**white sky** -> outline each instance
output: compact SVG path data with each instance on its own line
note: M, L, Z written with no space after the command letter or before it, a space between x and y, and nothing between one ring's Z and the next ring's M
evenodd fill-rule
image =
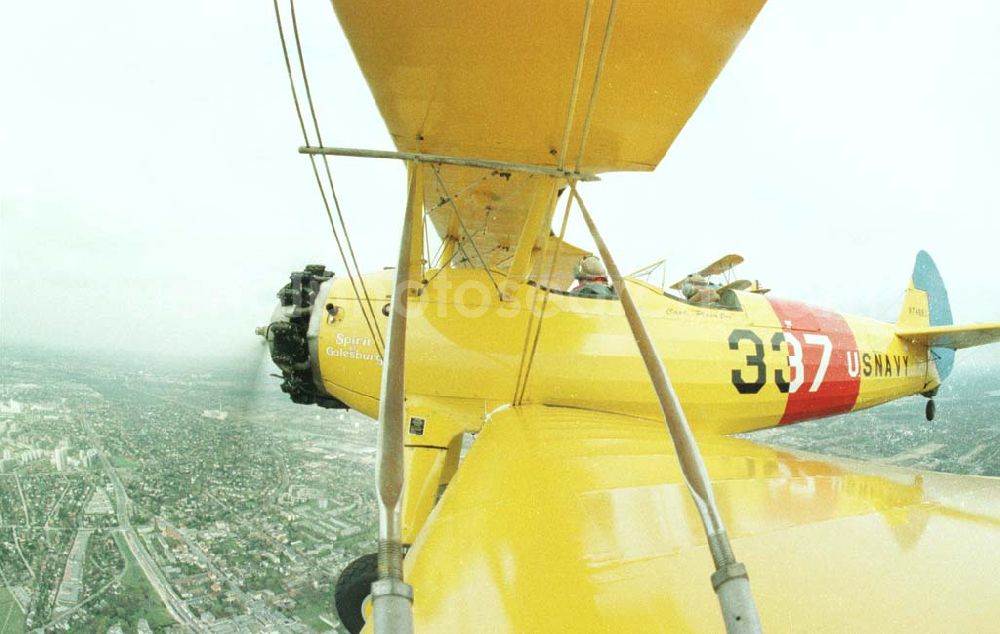
M189 0L164 3L43 1L4 3L0 9L0 335L4 341L145 351L236 354L255 346L251 328L266 321L276 289L306 262L322 262L342 273L308 164L295 150L300 141L270 3ZM928 249L944 274L957 321L1000 321L1000 283L995 262L1000 206L1000 9L995 3L898 1L818 3L772 0L658 170L652 174L608 176L583 192L625 270L667 256L670 278L677 278L731 250L747 257L740 277L758 278L778 294L850 312L894 320L917 249ZM298 9L326 144L390 149L388 136L327 2L299 0ZM401 165L337 158L334 174L363 270L393 263L405 186ZM1000 361L1000 345L962 355L976 363ZM578 219L570 239L588 246Z

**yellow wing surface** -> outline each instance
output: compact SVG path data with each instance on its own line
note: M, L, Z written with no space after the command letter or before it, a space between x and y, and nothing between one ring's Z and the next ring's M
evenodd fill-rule
M449 0L379 2L333 1L334 8L398 150L555 166L559 165L588 3L517 0L496 3ZM590 13L581 77L567 149L567 164L583 171L653 170L704 96L759 11L764 0L620 2L616 9L583 160L575 165L612 2L596 0Z
M504 410L492 416L407 556L407 580L415 587L415 623L417 631L722 631L723 625L709 579L712 566L702 529L662 424L594 411L534 406ZM995 576L1000 557L1000 480L911 471L785 452L738 439L710 435L699 440L736 553L746 563L765 631L981 631L1000 622Z
M982 323L982 324L938 326L921 328L905 328L897 331L897 337L925 346L950 348L955 350L1000 342L1000 323Z
M404 151L559 167L584 172L654 169L708 90L759 11L764 0L619 2L612 15L610 0L587 2L469 2L465 0L374 2L333 0L334 8L397 149ZM425 207L440 238L460 244L451 265L491 267L504 272L526 225L536 256L544 250L557 187L552 178L451 166L423 167ZM584 251L570 247L556 263L560 278L565 279Z

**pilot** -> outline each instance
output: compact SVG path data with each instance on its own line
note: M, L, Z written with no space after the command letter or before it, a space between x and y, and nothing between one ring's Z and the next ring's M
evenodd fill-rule
M615 294L609 283L605 269L600 259L593 255L589 255L582 258L574 270L575 286L570 290L570 294L579 296L605 298L614 298Z
M719 302L720 298L719 293L710 285L705 277L697 274L690 274L684 281L681 287L681 291L686 299L691 303L700 304L710 304Z

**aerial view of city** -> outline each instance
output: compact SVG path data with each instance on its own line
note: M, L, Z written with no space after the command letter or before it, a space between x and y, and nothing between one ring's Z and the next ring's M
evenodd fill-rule
M0 407L0 632L340 632L332 592L340 570L357 556L374 550L376 506L373 488L376 426L356 413L291 404L256 357L234 364L147 361L18 349L3 351ZM931 424L922 419L921 399L908 399L866 412L750 434L756 441L913 467L983 475L1000 476L1000 445L995 421L1000 389L995 373L968 371L941 395L941 417Z
M286 634L380 632L713 631L1000 631L1000 417L1000 284L989 263L1000 227L1000 2L616 2L159 2L43 0L0 4L0 420L0 634ZM710 425L771 448L710 437ZM384 413L380 424L347 406Z
M259 387L246 367L172 370L167 366L4 351L0 402L0 632L45 631L96 632L305 632L334 630L338 625L332 600L334 583L341 568L360 554L374 551L374 492L375 425L358 415L296 406L269 383Z

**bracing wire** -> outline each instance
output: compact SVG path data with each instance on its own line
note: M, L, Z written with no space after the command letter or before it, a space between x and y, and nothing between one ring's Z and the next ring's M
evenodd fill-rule
M541 334L542 322L549 298L551 281L553 276L568 217L572 197L569 197L564 215L559 240L556 244L543 297L542 304L533 340L531 335L538 290L533 296L531 313L524 343L515 391L514 405L523 399ZM565 168L567 150L576 110L591 21L593 2L588 0L583 19L576 66L561 147L559 166ZM593 111L613 29L617 0L612 0L608 15L594 79L585 114L574 170L579 170L590 128ZM528 355L528 343L531 342L531 349Z
M322 157L331 195L349 253L369 311L372 317L372 322L378 335L377 340L384 343L372 301L359 266L357 260L334 185L328 158L325 154ZM307 75L298 27L294 0L289 0L289 6L298 59L309 108L314 127L318 145L323 146L322 137ZM359 304L364 312L364 306L358 296ZM345 261L345 267L348 266L341 249L342 257ZM347 275L351 276L349 267Z
M534 330L535 309L537 305L539 295L542 291L542 284L537 279L533 289L522 348L512 404L517 404L522 379L529 346L532 334ZM549 248L552 242L549 238L552 234L550 229L550 235L547 235L537 261L542 264L538 268L540 274L544 273L544 264L548 259ZM558 195L553 187L549 194L548 206L554 213ZM548 213L542 226L551 226L552 215Z
M559 168L564 170L572 125L578 98L579 90L586 53L586 46L589 34L593 4L593 0L588 0L585 11L581 34L576 67L572 85L568 111L559 155Z
M428 221L433 213L463 196L467 192L487 179L491 175L487 174L478 177L449 198L446 192L440 202L424 211L424 224L426 233ZM443 252L446 245L452 238L446 233L433 258L428 258L427 264L429 268L432 262L437 263L439 269L444 268L439 264L439 259ZM456 238L456 246L464 252L464 248ZM449 263L454 260L454 252L447 262ZM436 273L433 277L437 277Z
M524 342L523 342L514 394L511 403L517 406L528 350L534 329L535 309L539 295L542 291L542 285L536 280L533 290L528 316L528 322L525 329ZM547 260L547 256L551 241L547 236L538 261L543 263ZM547 224L551 224L551 219L547 218ZM542 273L542 267L538 268ZM554 205L555 201L551 204Z
M425 278L426 269L430 267L431 258L428 223L426 222L427 216L425 214L422 220L423 232L423 251L424 262L421 271L420 280L426 279Z
M460 198L471 189L484 181L492 175L490 174L485 174L478 177L453 195L453 199L457 200ZM441 202L425 210L425 217L435 212L446 205L450 205L451 199L443 198Z
M310 142L301 107L295 82L279 7L277 0L273 0L277 27L294 104L305 144L309 146ZM361 298L347 262L333 218L329 202L314 158L310 154L310 161L312 169L324 206L334 238L356 297L361 306ZM377 336L367 312L362 307L362 313L369 331L375 343L377 355L382 356L381 343L381 338Z
M437 165L433 165L433 171L439 186L452 207L454 213L466 238L471 245L499 296L500 292L499 286L489 268L488 264L480 252L473 238L470 234L452 197L449 193L441 177L439 169Z
M591 125L593 112L596 102L614 25L617 4L617 0L612 0L608 15L591 92L588 101L575 164L574 171L579 171ZM540 337L543 317L546 309L550 292L549 286L553 275L568 216L572 196L568 198L560 234L560 238L556 245L550 268L548 281L544 294L535 334L522 379L519 372L519 394L515 393L515 404L519 403L524 396ZM588 3L584 19L584 29L582 34L576 72L564 137L564 144L568 142L570 128L575 110L580 78L590 21L591 3ZM560 165L564 163L565 157L561 156ZM522 366L526 365L522 352ZM570 186L575 186L571 181Z
M453 261L457 252L461 250L466 262L472 262L465 250L461 236L451 237L451 228L449 223L449 227L446 231L446 238L442 244L442 250L449 239L450 240L454 239L456 247L448 261L449 263ZM446 205L455 206L452 197L448 194L446 190L442 190L442 201L431 210L428 214ZM452 212L457 222L461 222L460 216L456 213ZM424 218L426 223L427 217Z
M426 282L427 285L434 281L443 271L447 269L459 254L459 249L455 249L450 256L447 261L441 264L431 277ZM473 237L479 235L478 231ZM442 247L439 251L443 251L443 244Z
M591 125L593 112L600 86L600 80L602 76L605 64L614 25L617 5L617 0L612 0L605 29L598 61L590 96L589 98L574 169L579 171Z
M520 386L520 394L515 394L515 404L519 404L523 400L540 339L544 316L551 291L551 287L560 248L564 238L572 205L573 197L568 195L558 237L550 263L548 274L545 279L545 286L542 298L542 304L538 317L534 337L531 344L531 350L527 358L527 363L524 371L523 378L519 378ZM534 313L534 307L537 297L537 292L532 299L532 317ZM522 350L522 365L526 356ZM526 338L524 347L527 347L528 339ZM538 281L539 287L542 281ZM573 181L570 181L572 187Z
M428 259L428 268L435 266L440 269L440 260L443 255L445 247L449 239L446 235L445 239L441 240L441 241L432 258Z

